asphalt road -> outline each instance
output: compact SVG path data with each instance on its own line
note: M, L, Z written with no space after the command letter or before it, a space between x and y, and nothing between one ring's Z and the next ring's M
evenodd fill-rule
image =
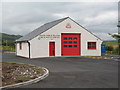
M5 62L17 62L22 63L31 64L47 68L50 72L50 75L45 79L44 80L37 83L20 87L21 88L118 88L118 62L113 60L91 59L89 59L81 57L56 57L46 58L32 59L28 59L20 57L18 57L13 54L3 54L2 56L2 60Z

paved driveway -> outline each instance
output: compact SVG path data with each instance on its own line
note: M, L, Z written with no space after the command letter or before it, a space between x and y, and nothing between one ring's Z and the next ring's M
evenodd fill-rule
M108 60L96 59L98 60L93 59L89 59L81 57L59 57L53 58L55 57L48 58L30 59L23 58L19 57L17 57L13 54L3 54L3 58L2 56L4 62L17 62L29 64L33 64L39 66L45 67L50 70L50 75L45 79L44 80L34 84L30 85L23 86L20 88L117 88L118 86L118 62L113 60Z

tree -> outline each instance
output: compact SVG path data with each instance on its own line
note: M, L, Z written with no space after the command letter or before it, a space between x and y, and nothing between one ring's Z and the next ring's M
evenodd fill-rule
M110 34L109 32L109 36L110 35L118 41L118 50L119 48L118 52L119 56L120 54L120 34Z
M110 34L109 32L109 36L110 35L117 40L120 40L120 34Z
M106 49L108 51L113 51L113 47L111 46L107 46Z

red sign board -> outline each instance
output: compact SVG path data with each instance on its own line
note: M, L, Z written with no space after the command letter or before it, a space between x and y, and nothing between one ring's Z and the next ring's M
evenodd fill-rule
M39 34L38 39L43 38L60 38L60 35L40 35Z
M67 23L66 26L66 28L71 28L71 27L70 23Z

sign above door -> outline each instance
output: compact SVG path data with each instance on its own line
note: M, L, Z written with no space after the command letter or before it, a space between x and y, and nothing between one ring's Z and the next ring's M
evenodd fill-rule
M66 28L71 28L71 24L69 23L67 23L66 26Z

